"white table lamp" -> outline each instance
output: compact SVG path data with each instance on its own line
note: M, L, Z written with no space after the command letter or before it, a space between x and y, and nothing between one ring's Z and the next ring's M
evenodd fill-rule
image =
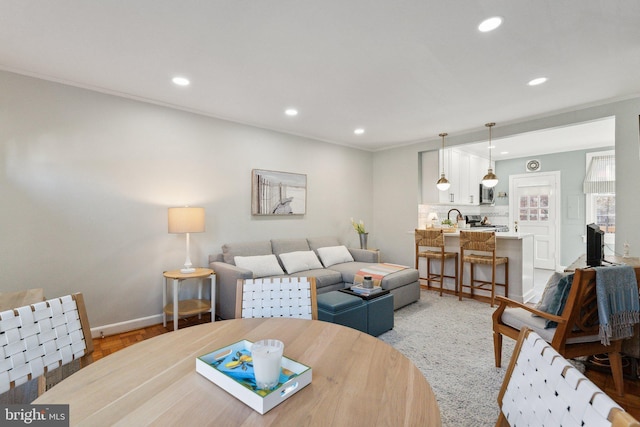
M190 258L190 233L205 232L205 212L204 208L196 207L176 207L168 209L168 232L174 234L182 234L186 233L186 260L184 266L180 271L183 273L192 273L196 271L192 266Z

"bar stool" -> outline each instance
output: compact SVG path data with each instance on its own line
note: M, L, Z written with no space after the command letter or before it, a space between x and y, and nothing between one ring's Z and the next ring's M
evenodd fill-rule
M504 295L508 298L508 257L496 257L496 241L495 232L478 232L460 231L460 255L461 259L460 288L459 300L462 300L462 290L466 287L470 288L471 298L474 294L474 289L488 290L488 286L491 286L491 308L494 304L496 286L503 286L505 289ZM492 269L491 277L491 281L479 280L474 278L474 267L476 264L487 265L491 265ZM496 283L496 265L504 264L505 279L503 283ZM470 263L470 284L464 285L464 266L466 262ZM465 254L469 250L490 253L490 255L473 253Z
M427 281L427 286L431 286L431 282L440 283L440 296L442 296L444 285L444 278L450 278L454 279L454 292L458 295L458 252L445 252L444 235L442 229L431 228L433 229L415 229L415 250L416 254L415 263L415 268L419 270L418 265L419 258L425 258L427 261L427 276L419 278ZM445 259L454 259L455 276L444 275ZM440 273L431 273L431 260L440 260ZM426 250L421 251L420 247L426 247Z

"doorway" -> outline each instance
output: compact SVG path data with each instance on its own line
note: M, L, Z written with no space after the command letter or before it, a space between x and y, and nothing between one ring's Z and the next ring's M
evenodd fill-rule
M534 233L534 268L538 269L555 270L559 264L560 256L560 244L559 240L561 219L560 214L560 171L513 175L509 176L509 212L510 224L517 224L518 231L522 233Z

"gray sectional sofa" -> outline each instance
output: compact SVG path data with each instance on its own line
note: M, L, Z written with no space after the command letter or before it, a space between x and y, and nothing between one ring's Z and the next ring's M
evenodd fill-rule
M209 256L209 266L215 271L217 283L216 306L216 314L224 319L235 318L236 294L237 280L261 277L315 277L318 294L337 290L350 286L356 273L362 268L380 262L378 251L349 248L342 246L336 237L318 237L316 238L278 239L264 241L223 244L221 253ZM394 310L420 299L419 272L412 267L384 276L381 285L383 289L389 289L394 296ZM275 262L279 265L281 270L276 269ZM322 260L329 266L324 267ZM308 252L312 250L316 257Z

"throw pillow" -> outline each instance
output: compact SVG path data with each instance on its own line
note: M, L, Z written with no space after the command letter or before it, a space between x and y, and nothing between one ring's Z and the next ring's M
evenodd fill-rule
M546 312L556 315L561 315L565 307L571 286L574 274L570 274L561 278L557 285L557 290L550 302L550 303ZM554 321L546 320L545 325L545 329L553 328L557 327L557 322Z
M271 254L272 255L242 256L235 256L234 261L236 266L249 270L253 272L253 277L257 278L284 274L284 272L279 264L275 255Z
M317 251L320 258L325 268L327 268L332 265L348 262L353 262L354 260L351 254L347 248L343 246L337 246L318 248Z
M322 265L313 251L295 251L297 252L282 253L279 256L288 274L292 274L297 272L310 270L313 269L323 269Z
M246 242L226 244L222 245L223 256L224 262L234 265L234 257L239 256L245 257L272 254L271 242L267 239L266 241L252 242Z
M557 286L559 282L566 274L555 272L549 277L544 290L539 302L533 307L541 311L548 312L550 303L555 297L556 292L557 294ZM533 314L532 314L532 316L538 316Z

